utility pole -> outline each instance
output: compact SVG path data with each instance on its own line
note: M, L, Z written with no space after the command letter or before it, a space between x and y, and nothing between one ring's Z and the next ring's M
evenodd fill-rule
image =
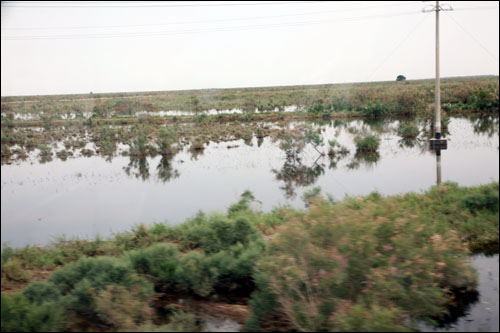
M435 115L434 120L435 138L440 140L441 136L441 123L440 110L441 106L440 95L440 72L439 49L439 12L440 10L439 5L439 1L436 1L435 9L436 21L436 35L435 39L436 43L436 48L435 52L436 58L436 67L435 90Z
M435 35L435 39L436 43L435 48L435 56L436 66L435 70L436 74L435 83L435 100L434 123L434 137L430 139L430 149L435 151L436 157L436 171L437 175L436 180L437 186L441 185L441 150L447 149L447 140L441 136L441 111L440 88L440 66L439 43L439 11L447 11L454 10L448 5L441 6L438 0L433 7L421 10L425 13L435 11L436 22Z

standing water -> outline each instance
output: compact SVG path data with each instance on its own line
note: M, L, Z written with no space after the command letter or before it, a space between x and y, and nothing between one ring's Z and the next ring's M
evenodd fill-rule
M307 146L299 159L289 160L278 144L269 138L259 139L255 138L250 142L237 141L212 143L201 153L193 153L185 149L169 160L160 156L139 158L120 156L108 160L98 156L73 158L40 163L34 157L1 166L1 220L2 242L16 247L31 244L46 245L56 236L92 238L98 235L104 237L126 230L139 223L165 222L177 224L194 215L198 210L223 212L231 204L237 201L242 192L249 189L261 203L260 210L269 211L274 207L285 205L303 208L302 194L318 185L324 194L329 193L338 201L347 196L366 195L373 191L386 195L425 190L436 183L436 157L427 147L427 138L423 128L417 139L404 140L397 134L398 120L371 121L351 120L315 125L321 132L324 142L335 139L350 152L332 159ZM466 186L483 184L499 180L498 118L483 119L452 118L448 128L448 149L442 152L442 179ZM354 138L363 129L377 134L381 143L377 153L366 155L356 153ZM328 148L323 146L318 149L326 153Z

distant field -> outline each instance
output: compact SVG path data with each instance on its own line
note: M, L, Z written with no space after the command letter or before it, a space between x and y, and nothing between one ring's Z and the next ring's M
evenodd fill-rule
M431 105L434 101L434 80L410 80L398 82L394 81L383 82L315 85L220 89L115 93L32 96L17 96L1 97L1 108L4 115L10 112L26 114L49 114L54 116L91 114L103 118L115 116L133 116L136 112L145 111L149 112L174 110L183 111L225 110L238 109L249 112L256 111L283 111L286 106L296 105L301 110L313 113L348 111L361 112L365 115L398 114L420 114L432 110ZM498 109L499 76L494 76L450 78L441 80L442 103L445 109L454 110L469 110Z

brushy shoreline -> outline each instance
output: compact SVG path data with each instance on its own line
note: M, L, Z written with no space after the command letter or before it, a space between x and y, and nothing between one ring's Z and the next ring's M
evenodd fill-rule
M338 202L320 196L317 191L306 198L307 208L302 210L282 206L266 214L252 209L253 195L247 192L223 214L199 214L180 225L171 227L163 223L137 226L129 232L120 233L109 239L81 240L60 240L47 247L27 246L16 250L4 245L2 252L2 331L194 331L202 329L203 321L198 310L179 300L191 299L195 302L213 302L247 309L243 318L246 330L353 331L403 331L416 329L416 322L445 315L447 304L453 303L453 289L473 290L477 282L473 271L466 261L470 252L498 246L499 183L495 182L484 186L462 187L449 182L421 194L411 193L385 197L377 193Z

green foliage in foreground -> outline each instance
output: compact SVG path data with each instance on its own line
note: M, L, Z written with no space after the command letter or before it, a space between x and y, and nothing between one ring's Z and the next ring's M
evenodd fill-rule
M215 294L237 293L251 296L247 330L253 330L274 325L285 325L288 329L319 331L398 331L411 330L416 320L442 314L446 311L444 304L452 300L447 290L455 287L474 288L475 276L466 262L467 248L476 249L498 243L498 183L468 188L446 183L423 194L412 193L385 198L376 193L363 198L348 198L339 204L322 199L318 192L307 198L308 210L281 208L269 213L259 213L249 209L254 197L250 192L245 192L240 201L228 208L227 214L206 215L201 213L180 226L172 227L159 223L149 228L138 226L132 232L119 234L114 239L89 242L77 241L62 241L50 248L29 247L17 250L5 246L2 251L2 281L27 281L31 271L37 268L61 266L44 282L33 282L20 293L8 296L2 293L2 331L127 330L178 331L199 329L194 316L181 313L170 317L166 326L153 326L150 302L154 291L159 292L190 294L203 299Z
M444 305L452 301L448 288L472 288L475 284L475 275L466 262L468 251L463 241L467 240L471 248L498 243L498 183L474 188L464 188L448 183L440 187L434 187L424 195L410 194L388 198L372 195L365 198L349 199L337 205L319 198L310 204L309 210L289 221L268 245L266 254L258 263L254 277L258 290L253 294L250 303L253 311L247 320L247 330L259 330L261 324L269 321L286 322L299 331L399 331L413 329L415 321L446 313Z

